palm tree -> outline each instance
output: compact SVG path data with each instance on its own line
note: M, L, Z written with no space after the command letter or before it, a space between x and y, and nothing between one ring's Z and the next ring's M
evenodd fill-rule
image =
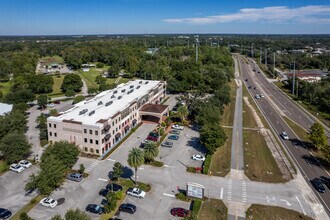
M186 106L184 105L183 105L179 107L178 106L177 113L181 119L181 122L183 122L184 118L188 116L188 110Z
M155 160L153 159L158 156L159 152L159 149L154 142L149 142L145 144L144 149L144 158L149 161Z
M128 164L130 167L134 167L135 171L135 185L137 182L137 168L143 164L144 162L144 155L143 151L138 148L134 148L129 151L128 160L127 159Z

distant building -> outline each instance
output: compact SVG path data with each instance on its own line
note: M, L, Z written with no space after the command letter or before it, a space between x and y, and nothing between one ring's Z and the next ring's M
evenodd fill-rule
M118 85L115 89L102 92L90 100L78 103L72 108L64 112L58 116L52 116L47 119L48 133L48 137L49 141L54 142L63 140L77 144L82 152L102 157L119 143L129 132L133 128L143 120L150 121L154 123L160 123L163 119L169 113L168 106L159 104L164 100L166 88L166 83L161 81L139 80L135 80L127 83Z
M321 80L321 79L327 75L327 73L320 70L299 70L295 72L295 77L301 80L309 82L317 82ZM293 72L289 72L285 74L288 78L292 78L294 74Z
M6 114L11 112L13 107L13 105L11 104L0 103L0 116L4 116Z
M151 55L153 55L160 49L158 48L148 48L148 50L144 52Z

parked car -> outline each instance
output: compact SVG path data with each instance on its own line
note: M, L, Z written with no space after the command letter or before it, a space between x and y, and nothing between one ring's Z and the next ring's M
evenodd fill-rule
M259 97L264 98L264 95L262 94L259 95L261 96Z
M24 171L24 167L21 166L17 164L13 164L11 165L10 166L10 170L14 172L20 173Z
M67 177L67 179L78 182L82 181L83 177L83 175L79 173L70 173Z
M40 202L40 204L46 207L50 207L52 208L56 207L57 203L58 204L57 200L55 200L49 197L45 197L47 198L43 198Z
M184 130L184 127L177 124L175 124L170 127L173 129L180 130Z
M12 216L12 212L6 209L2 208L0 208L0 219L7 219L11 217Z
M330 178L324 177L326 176L321 176L320 178L324 185L326 185L330 191Z
M258 94L256 94L255 97L256 99L260 99L260 95Z
M168 136L168 139L173 140L178 140L179 138L179 136L177 135L172 135Z
M248 89L251 89L251 86L248 86Z
M112 184L108 184L106 187L106 188L115 192L120 191L122 191L123 187L120 185L114 183Z
M173 142L166 141L162 143L161 146L166 147L171 147L169 148L173 147Z
M18 164L24 168L26 168L24 169L28 168L32 166L32 163L26 160L21 160Z
M126 212L132 214L134 214L136 210L136 206L132 204L128 203L123 203L125 204L121 204L119 208L119 211Z
M147 139L148 140L157 142L158 141L158 137L150 136L148 136Z
M144 140L141 142L140 147L142 147L142 149L145 145L146 144L151 140L144 139L146 140Z
M144 198L146 194L145 192L140 189L136 188L129 188L126 193L128 195L130 195L134 197L140 198Z
M101 189L99 193L100 196L106 197L107 195L110 191L110 189L104 188L106 189Z
M152 132L149 132L149 136L156 137L157 137L158 139L159 135L157 132L153 131L150 131Z
M194 160L201 161L205 161L205 157L201 155L196 155L198 154L192 156L193 161Z
M104 213L104 209L99 205L93 204L88 204L86 208L86 211L97 214L101 214Z
M50 103L46 105L48 106L46 107L52 107L56 106L52 103Z
M286 132L285 131L281 133L281 137L285 140L289 140L289 138Z
M310 181L316 190L321 193L325 193L325 188L322 182L319 178L313 178L315 179L311 180Z
M180 131L178 130L173 129L169 132L172 134L176 134L179 135L180 133Z
M61 101L58 100L54 101L54 104L60 104L60 102Z
M172 208L171 211L170 211L173 216L182 217L186 217L190 215L190 211L186 209L178 207L174 208Z

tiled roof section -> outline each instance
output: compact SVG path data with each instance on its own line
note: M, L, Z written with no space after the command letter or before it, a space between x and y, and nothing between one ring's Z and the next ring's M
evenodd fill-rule
M168 107L168 105L154 104L147 104L141 108L140 111L146 112L159 113L163 113Z

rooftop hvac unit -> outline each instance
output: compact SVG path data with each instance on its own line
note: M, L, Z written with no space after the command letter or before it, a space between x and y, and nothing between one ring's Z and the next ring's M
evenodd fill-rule
M142 81L140 81L139 84L142 84Z
M125 89L121 90L121 92L123 93L127 90Z
M139 89L140 88L140 84L139 87L138 85L136 89Z
M79 114L80 115L85 114L88 110L89 109L84 109L80 111Z
M146 82L144 83L147 84L150 82L148 81Z
M111 98L115 98L114 94L113 96L112 94Z
M118 91L116 90L112 93L117 94Z
M121 96L119 96L118 99L119 100L123 97Z
M103 104L102 100L101 102L100 100L98 103L98 106Z
M95 110L94 110L90 112L89 115L90 116L94 114L95 112Z
M131 85L130 88L134 88L134 85Z

